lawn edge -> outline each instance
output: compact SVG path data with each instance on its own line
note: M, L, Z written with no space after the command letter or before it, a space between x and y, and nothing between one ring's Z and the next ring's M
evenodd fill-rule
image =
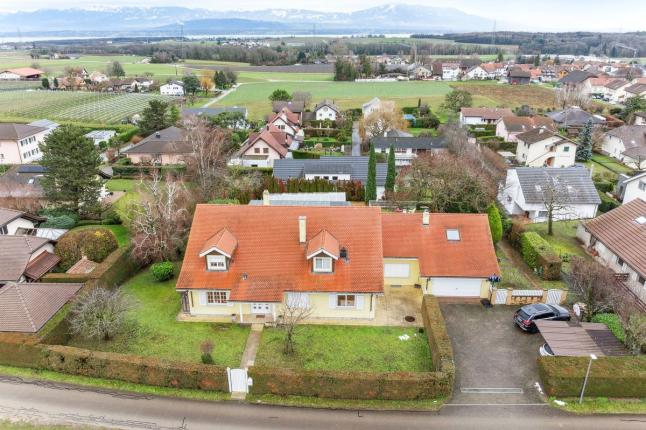
M252 405L266 405L286 407L292 407L316 409L341 410L387 411L410 412L436 412L440 410L449 398L440 398L420 400L403 401L393 400L362 400L340 399L327 399L316 397L292 396L280 396L268 394L262 395L256 395L248 394L246 398L246 402ZM432 405L431 402L438 402Z
M608 399L614 407L619 408L610 410L595 408L598 398L588 398L584 399L583 407L578 407L578 398L563 398L549 397L547 402L552 408L576 415L642 415L646 414L646 399L628 398L610 398ZM639 399L643 405L643 410L633 410L621 408L622 405L627 404L635 404ZM566 405L561 406L555 403L554 400L560 400L566 402Z

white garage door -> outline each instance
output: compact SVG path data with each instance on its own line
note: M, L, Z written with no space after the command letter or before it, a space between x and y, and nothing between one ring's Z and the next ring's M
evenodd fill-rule
M467 278L431 278L432 286L432 294L436 296L468 297L480 297L481 283L481 279Z

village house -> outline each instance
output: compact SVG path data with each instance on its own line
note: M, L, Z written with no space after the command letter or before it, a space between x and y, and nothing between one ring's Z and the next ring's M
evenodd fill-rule
M278 113L282 111L286 108L291 112L298 115L299 121L302 122L303 120L303 115L305 111L305 105L304 101L278 101L272 102L272 113Z
M0 71L0 80L37 80L41 78L44 73L42 70L37 69L29 67L20 68L8 69Z
M461 125L483 125L496 123L501 117L514 115L510 109L504 108L479 108L463 107L460 111L459 121Z
M442 80L455 81L460 78L462 72L460 68L460 64L451 62L451 63L446 62L441 64L442 76Z
M160 86L160 95L177 96L184 96L184 86L183 82L174 80L165 84Z
M602 125L607 122L604 116L591 114L577 106L572 106L558 111L548 112L546 115L554 121L559 128L564 128L570 133L578 133L578 131L585 126L588 121L591 121L593 125Z
M410 65L407 69L409 79L414 80L424 80L431 79L433 74L432 70L420 64L415 63Z
M99 146L103 141L107 144L112 137L116 136L116 130L94 130L84 135L88 139L92 140L95 146Z
M641 83L637 82L639 83L634 83L624 88L625 94L625 98L627 99L633 97L646 96L646 83Z
M384 318L391 290L400 291L404 289L412 295L433 294L440 296L465 297L477 300L488 295L487 276L500 273L496 259L486 215L470 214L384 214L377 207L318 207L197 205L182 267L176 287L181 297L181 319L190 321L194 317L211 321L246 323L269 323L279 321L283 306L311 309L306 322L345 323L349 321L369 323ZM257 253L257 243L263 243L263 252Z
M0 165L27 164L39 160L42 156L39 145L43 143L50 130L44 127L13 123L0 123Z
M0 235L0 286L10 282L16 282L37 281L57 265L60 259L54 252L54 245L51 240L44 238L27 235Z
M105 82L109 80L108 76L105 73L97 71L95 71L90 74L88 78L92 83L99 84Z
M605 85L603 94L605 99L615 104L621 104L625 101L626 95L625 89L630 85L630 82L624 79L613 79Z
M315 106L313 111L315 115L315 119L318 121L335 121L341 116L341 112L338 106L331 101L326 99L320 103Z
M193 149L190 143L185 140L185 130L172 126L156 132L145 138L135 145L123 151L122 154L129 158L133 164L158 164L162 165L179 164L184 163L187 157L193 155Z
M580 219L593 218L601 201L590 175L590 171L582 167L558 168L532 167L520 167L507 170L507 176L504 188L499 193L498 199L509 215L521 215L534 222L543 222L547 220L549 205L545 202L558 201L558 208L554 211L553 220Z
M646 171L638 173L633 176L629 176L625 174L621 174L619 175L616 193L620 201L625 204L638 198L646 201Z
M301 123L300 116L292 112L285 106L280 112L274 114L268 119L267 124L273 126L279 130L285 132L293 138L297 136L303 136L303 133L301 129Z
M404 166L408 166L412 164L413 159L417 158L420 154L438 152L447 150L447 144L444 137L391 137L380 136L370 139L376 153L381 153L388 154L391 146L394 148L395 158L395 165L399 167Z
M499 79L505 76L507 68L505 64L501 63L484 63L479 66L487 73L487 79Z
M369 115L375 111L382 109L382 102L379 98L375 97L362 105L362 114L364 118L368 117Z
M530 84L531 80L531 72L515 66L508 72L507 76L507 80L509 84L514 85L523 85Z
M258 132L250 134L248 138L242 145L241 149L237 151L229 162L230 165L236 165L248 167L273 167L276 161L284 158L288 156L290 150L298 149L299 142L292 139L291 135L285 131L278 128L272 124L268 124Z
M286 158L274 161L273 177L286 181L291 178L302 178L307 180L322 179L334 182L341 181L359 181L365 186L368 175L368 163L369 157L365 156L323 156L318 159L298 159ZM376 172L377 199L381 199L385 192L385 184L387 172L387 163L376 163Z
M479 66L474 66L467 70L462 79L473 80L482 80L491 78L489 73L483 66L485 65L477 65Z
M640 170L646 169L646 125L624 125L608 131L605 135L602 144L602 152L618 160L632 168Z
M45 202L45 194L40 182L46 170L41 166L33 164L27 165L14 165L4 174L0 176L0 206L8 208L17 208L22 209L28 207L30 211L35 212L41 208Z
M646 304L646 260L644 251L646 247L646 200L637 198L596 218L581 223L577 230L577 238L584 243L590 253L617 274L622 274L625 284L641 302Z
M530 117L511 115L506 115L496 122L496 136L503 138L506 142L516 142L517 135L538 127L543 127L551 131L556 131L556 127L554 123L550 118L543 116L534 116Z
M592 79L598 77L595 74L580 70L573 70L569 74L558 81L563 87L588 95L592 93Z
M538 127L529 131L522 133L516 135L517 146L516 151L516 160L519 164L530 167L569 167L575 165L575 157L577 144L573 141L545 127Z
M39 127L47 129L45 136L45 137L55 130L61 125L53 121L46 119L42 119L40 120L32 121L27 125L35 127Z
M16 235L20 229L35 229L40 223L45 221L46 219L42 217L17 210L4 208L0 207L0 235Z

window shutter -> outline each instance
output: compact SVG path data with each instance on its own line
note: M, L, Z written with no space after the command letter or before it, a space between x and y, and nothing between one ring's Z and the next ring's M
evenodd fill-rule
M336 308L337 295L335 294L329 294L329 307L332 309Z
M365 296L363 295L357 295L356 298L356 309L360 310L363 309L364 305L364 300Z
M202 292L198 292L199 298L199 302L200 306L206 306L207 304L207 292L200 291Z

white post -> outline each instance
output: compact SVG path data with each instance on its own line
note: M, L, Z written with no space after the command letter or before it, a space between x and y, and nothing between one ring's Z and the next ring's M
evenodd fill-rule
M589 376L590 371L593 360L596 360L597 358L595 354L590 354L590 360L587 369L579 400L579 404L581 404L583 400L584 394Z
M242 309L242 303L239 303L240 322L240 323L244 323Z

